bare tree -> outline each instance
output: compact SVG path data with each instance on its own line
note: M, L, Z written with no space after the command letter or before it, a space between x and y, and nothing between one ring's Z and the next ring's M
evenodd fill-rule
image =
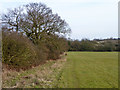
M40 40L42 40L46 38L46 37L49 38L51 34L52 35L61 35L61 34L63 35L69 33L70 33L71 30L70 29L68 25L65 21L66 20L62 20L60 16L57 15L59 14L53 14L51 9L44 4L40 3L32 3L25 5L21 7L13 9L14 10L9 10L9 12L8 13L3 15L2 18L3 21L7 23L4 23L9 26L7 26L8 30L13 30L17 32L19 31L25 33L29 39L30 39L34 42L36 43L37 42Z
M24 31L25 31L27 36L31 39L37 41L35 40L44 39L44 36L47 35L51 35L49 34L56 35L54 34L59 34L63 33L61 34L69 33L71 31L68 25L65 21L66 20L62 20L58 14L53 14L51 9L45 6L47 5L40 3L32 3L28 4L24 7L26 7L26 14L25 12L23 17L25 17L20 21L22 22L21 26Z
M23 10L23 8L19 7L20 8L16 8L12 10L10 10L6 13L8 14L3 14L2 16L2 20L4 23L3 27L4 26L7 25L7 29L9 30L13 30L17 32L20 30L20 20Z

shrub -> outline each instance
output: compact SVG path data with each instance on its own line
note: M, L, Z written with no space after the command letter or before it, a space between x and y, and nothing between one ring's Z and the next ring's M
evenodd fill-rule
M41 41L39 41L37 45L36 45L38 50L42 52L41 55L38 55L41 60L41 56L44 60L46 60L48 59L48 55L49 49L47 48L45 43Z
M48 59L52 59L55 60L61 57L58 56L60 56L60 52L58 48L56 47L54 47L56 46L52 43L48 44L47 46L49 50L48 55Z
M45 43L45 44L48 49L48 59L52 59L55 60L60 58L60 54L61 54L65 51L67 50L67 43L64 38L61 38L56 35L51 35L49 39L48 37L46 42Z
M39 65L44 59L45 61L45 57L42 56L44 56L42 51L40 50L38 50L38 49L31 41L27 39L28 38L24 36L16 33L17 32L3 32L2 37L2 56L3 54L2 58L3 62L4 63L8 65L12 68L16 68L17 69L22 68L20 69L25 69L29 68L34 65L35 67L35 65Z

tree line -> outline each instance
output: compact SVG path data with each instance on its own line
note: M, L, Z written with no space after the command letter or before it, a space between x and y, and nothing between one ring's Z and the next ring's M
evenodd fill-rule
M81 41L77 40L68 40L68 43L69 47L68 51L119 51L119 47L120 47L118 43L118 39L114 39L110 38L111 39L93 39L95 40L82 39Z
M49 59L55 60L59 58L60 54L64 53L67 49L68 51L68 46L67 41L65 37L66 35L70 34L71 30L69 26L65 20L61 19L61 17L57 14L53 14L52 9L51 9L44 4L42 3L29 3L29 4L18 7L8 11L7 13L2 15L2 56L3 54L2 59L3 64L7 64L10 68L20 68L25 69L29 68L33 66L39 65L41 63L45 62L45 60L51 60Z

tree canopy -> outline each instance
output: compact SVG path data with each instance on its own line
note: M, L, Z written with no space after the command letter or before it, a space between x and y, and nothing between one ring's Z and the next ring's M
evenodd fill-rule
M29 4L22 6L18 8L12 9L14 10L9 10L9 12L8 13L3 15L2 18L2 19L8 26L7 28L10 30L14 30L14 31L23 33L30 39L35 43L37 43L41 38L41 40L45 39L45 35L60 35L58 36L68 34L72 31L71 30L69 26L65 21L66 20L62 20L60 16L57 15L59 14L53 14L51 9L44 4L40 3L29 3Z

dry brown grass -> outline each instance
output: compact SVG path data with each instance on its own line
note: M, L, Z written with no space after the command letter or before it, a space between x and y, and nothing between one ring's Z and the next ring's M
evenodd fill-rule
M66 61L66 59L67 58L63 57L60 59L56 60L52 60L46 61L46 63L42 65L35 67L34 67L31 69L26 71L22 71L18 72L11 70L7 71L9 70L4 70L3 74L2 72L2 77L3 81L2 86L4 88L51 88L56 87L57 82L62 69Z

